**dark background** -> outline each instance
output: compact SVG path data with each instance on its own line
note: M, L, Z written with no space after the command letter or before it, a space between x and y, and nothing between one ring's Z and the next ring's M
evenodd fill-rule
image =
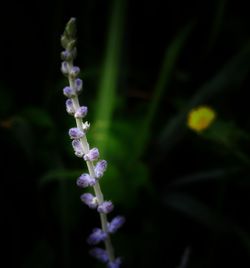
M85 241L92 228L99 225L98 215L81 204L79 197L82 192L75 186L75 180L85 169L81 161L74 157L67 132L74 125L74 121L65 111L62 89L68 83L60 72L60 37L67 21L73 16L77 18L78 36L78 55L76 63L81 69L80 77L84 79L84 90L80 97L80 102L89 107L88 121L93 125L88 135L91 146L99 146L102 155L109 163L109 169L100 182L105 196L116 204L112 215L121 214L126 217L126 225L112 238L117 255L124 257L124 267L248 267L250 263L250 235L249 198L250 188L249 165L250 124L248 95L250 62L249 13L246 1L207 0L203 1L135 1L125 0L109 1L87 0L83 1L34 1L30 3L10 1L1 7L1 36L0 123L2 170L1 183L3 236L2 245L8 261L6 267L40 268L61 267L104 267L88 255L89 247ZM191 109L200 105L209 105L217 114L216 121L206 130L199 135L187 127L187 116ZM187 265L183 261L188 254Z

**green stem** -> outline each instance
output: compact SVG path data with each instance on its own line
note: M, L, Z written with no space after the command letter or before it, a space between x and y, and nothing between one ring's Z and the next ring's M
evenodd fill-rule
M107 218L106 214L102 213L100 213L101 226L103 231L107 234L107 237L105 241L104 240L106 250L110 261L114 261L115 257L114 255L114 251L109 233L108 232L107 222ZM98 181L97 181L95 185L93 187L97 200L98 204L102 204L104 200L100 185ZM84 152L86 155L89 151L89 146L86 135L84 135L80 140L82 144ZM91 177L95 178L94 165L92 161L91 161L86 161L88 170ZM78 96L73 97L72 99L75 111L80 107ZM76 118L75 117L77 128L84 132L82 119ZM69 79L69 84L71 88L74 88L74 80L70 78Z

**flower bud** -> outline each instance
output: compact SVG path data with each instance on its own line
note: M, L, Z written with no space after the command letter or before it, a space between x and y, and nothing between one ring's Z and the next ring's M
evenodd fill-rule
M107 168L107 161L105 160L100 160L100 162L99 160L95 166L95 170L94 168L96 178L101 178L106 170Z
M76 40L74 39L70 39L72 40L68 41L67 45L67 49L70 51L74 50L74 49L76 46Z
M91 249L89 252L89 254L93 257L94 257L98 260L104 263L108 262L108 260L109 258L107 253L106 250L105 250L101 248L96 248L98 247Z
M90 150L89 151L88 153L84 155L84 160L87 161L94 161L98 159L99 157L99 152L97 148L94 148Z
M68 75L69 74L69 70L68 63L65 61L64 60L61 64L61 71L64 75Z
M114 217L110 223L108 223L108 232L113 234L114 233L124 224L125 220L125 218L121 216L116 216L115 219Z
M110 262L107 264L107 268L120 268L121 263L121 259L120 258L116 258L114 261Z
M69 135L71 139L79 139L83 137L84 135L84 131L83 133L80 129L76 128L71 128L69 131Z
M64 33L61 37L61 44L63 48L67 49L67 45L69 41L69 40L65 34Z
M96 182L94 178L93 178L88 174L85 173L83 174L78 178L76 183L78 187L79 186L81 188L86 188L86 187L95 185Z
M72 17L68 22L66 25L65 30L65 31L67 34L68 35L72 38L75 37L76 33L76 18Z
M75 111L73 104L73 103L72 99L67 99L66 102L66 110L70 115L74 115Z
M70 75L72 78L76 78L80 72L80 68L76 66L73 66L70 71Z
M72 146L74 150L76 156L78 157L82 157L84 155L84 151L83 146L80 140L76 139L75 138L72 142Z
M79 107L75 113L75 118L83 118L87 115L88 109L86 106L83 106Z
M107 234L101 229L99 228L95 228L89 237L88 236L87 243L91 245L95 245L101 242L102 241L103 241L107 238Z
M68 86L66 86L65 88L64 86L63 93L66 97L71 98L75 96L75 92L74 89Z
M110 213L113 209L114 207L111 201L104 201L103 203L98 206L97 211L100 213L106 214Z
M78 93L82 90L83 82L80 78L77 78L75 81L75 86L76 90Z
M61 59L64 61L68 62L74 59L74 56L75 52L67 50L63 51L61 53Z
M90 193L85 193L80 196L81 201L87 205L88 207L93 209L97 208L98 204L97 202L97 198Z

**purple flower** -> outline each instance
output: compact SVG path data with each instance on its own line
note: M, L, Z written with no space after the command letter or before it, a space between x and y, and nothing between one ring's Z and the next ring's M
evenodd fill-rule
M82 188L86 188L86 187L95 185L96 182L94 178L92 178L89 174L85 173L83 174L78 178L76 183L77 185L78 186Z
M107 264L107 268L119 268L121 264L121 259L120 258L116 258L114 261L110 262Z
M92 257L94 257L100 261L104 263L108 262L108 256L107 252L103 249L99 248L96 247L96 248L91 249L89 252Z
M68 63L65 61L63 61L61 65L61 71L64 75L68 75L69 71L68 67Z
M114 233L124 224L125 220L125 218L121 216L116 216L115 219L114 217L110 223L108 223L108 232L113 234Z
M66 102L66 110L69 114L74 115L75 111L73 104L73 103L72 99L67 99Z
M78 77L75 81L75 87L77 92L79 93L82 89L83 81L79 78Z
M99 157L99 152L97 148L94 148L90 150L89 151L88 153L84 155L84 160L87 161L93 161L98 159Z
M75 138L72 142L72 146L74 150L76 156L78 157L82 157L84 154L84 152L82 144L80 140L76 139Z
M97 202L97 198L90 193L85 193L80 196L81 201L87 205L88 207L93 209L97 208L98 204Z
M61 59L65 61L70 61L72 59L72 55L71 52L70 52L67 50L63 51L61 53Z
M70 71L70 76L74 78L76 78L80 72L80 68L76 66L73 66Z
M86 116L88 111L88 108L86 106L82 106L80 107L79 107L75 113L75 118L82 118Z
M107 161L105 160L101 160L97 162L95 166L95 170L94 168L96 178L101 178L106 170L107 168Z
M71 139L79 139L83 137L84 136L84 132L77 128L71 128L69 131L69 135Z
M101 242L102 241L103 241L107 238L107 234L101 229L99 228L95 228L89 237L88 236L87 243L91 245L95 245Z
M64 86L63 93L66 97L71 98L75 96L75 92L74 89L68 86L66 86L65 88Z
M99 213L103 213L105 214L110 213L113 209L114 207L111 201L104 201L103 203L98 206L97 210Z

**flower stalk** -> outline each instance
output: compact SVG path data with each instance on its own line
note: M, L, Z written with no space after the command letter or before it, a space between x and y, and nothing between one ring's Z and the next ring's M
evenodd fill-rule
M99 248L95 248L90 251L90 254L99 260L107 264L107 268L119 268L121 263L120 258L115 258L114 250L111 241L110 234L113 234L125 221L123 217L119 216L116 217L109 223L106 215L113 210L113 205L111 201L105 201L101 189L99 182L107 167L107 162L103 160L98 161L99 157L99 152L97 148L90 149L87 139L86 134L90 126L88 122L83 123L83 119L86 115L88 110L86 106L80 106L78 95L82 89L82 80L78 76L80 71L79 67L74 66L74 60L76 56L76 22L75 18L71 18L67 24L64 32L61 38L61 44L65 50L61 54L62 61L61 69L62 73L68 78L69 85L63 89L63 94L68 98L66 101L66 111L75 118L76 127L69 129L69 135L72 140L72 145L76 156L81 157L86 163L88 172L81 175L77 180L77 185L82 188L93 187L95 196L89 193L81 194L81 199L89 208L96 209L100 215L101 229L95 228L87 240L88 244L95 245L103 241L105 246L105 250Z

